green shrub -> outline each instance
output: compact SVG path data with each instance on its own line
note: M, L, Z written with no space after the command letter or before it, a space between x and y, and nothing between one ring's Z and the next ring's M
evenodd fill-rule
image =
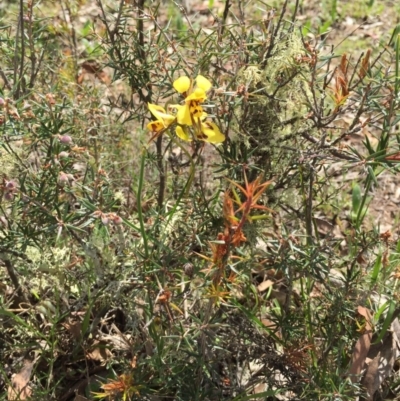
M245 18L243 1L234 6L227 0L219 15L204 10L214 25L193 17L183 6L123 2L62 2L54 8L55 18L33 2L20 6L18 19L1 30L0 249L0 321L3 328L0 345L2 399L38 399L106 399L243 400L258 399L351 400L362 395L369 400L395 391L394 367L397 317L396 300L399 246L395 235L378 227L369 205L388 173L397 174L399 157L399 89L400 41L394 33L391 45L376 55L366 48L358 59L340 53L311 33L305 36L296 21L297 5L290 15L287 2L275 15L271 9L263 20ZM91 13L92 6L98 13L93 21L79 19L80 12ZM373 365L385 367L380 377Z

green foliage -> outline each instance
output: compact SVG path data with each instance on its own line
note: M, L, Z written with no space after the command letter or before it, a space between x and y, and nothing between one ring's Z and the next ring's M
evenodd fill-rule
M337 54L320 39L313 23L295 24L298 7L268 12L264 20L247 18L242 1L218 10L216 2L209 1L207 10L199 9L197 21L184 6L151 2L71 2L62 0L49 14L36 3L20 4L16 16L7 15L7 25L0 31L0 198L0 361L0 401L19 389L10 375L21 372L27 360L34 368L25 378L32 399L73 400L76 391L87 399L166 400L248 400L252 399L351 400L367 392L365 382L350 376L355 366L352 356L360 336L371 333L371 346L381 347L392 333L397 314L399 242L390 231L383 232L372 219L371 202L387 174L397 175L400 150L398 130L400 43L395 30L391 42L374 58L368 49L357 59ZM213 83L206 95L189 87L200 74ZM339 19L339 1L327 4L329 27ZM389 373L375 390L383 395L395 386ZM189 90L177 90L176 79L188 76ZM186 106L191 119L182 124L177 114ZM91 15L91 6L96 9L96 19L81 19L81 11ZM164 106L163 118L153 112L148 106ZM209 140L217 127L224 142Z

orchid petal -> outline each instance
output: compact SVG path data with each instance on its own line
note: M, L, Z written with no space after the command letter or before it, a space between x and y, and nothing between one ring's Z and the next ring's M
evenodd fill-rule
M207 98L205 91L201 88L196 88L190 95L185 98L185 102L196 101L200 102L204 102Z
M156 121L152 121L149 123L147 125L148 130L152 131L153 132L160 132L166 128L165 124L162 120L158 120Z
M181 126L177 126L176 128L176 132L177 136L183 140L188 141L192 140L191 139L187 131L182 128Z
M189 107L190 113L196 121L197 120L203 118L204 114L205 114L202 107L198 105L194 105L194 106Z
M203 140L210 143L221 143L225 141L225 135L221 133L217 125L211 122L204 122L206 123L201 123L201 129L203 134L207 136L207 137L208 138Z
M197 87L202 89L203 91L207 92L212 86L212 84L208 79L201 75L198 75L196 78L196 83Z
M173 115L166 113L165 109L161 106L149 103L148 102L148 107L150 112L152 113L154 117L156 117L158 121L164 121L165 125L165 126L169 126L175 119Z
M185 76L182 76L173 82L173 86L177 92L182 93L187 92L189 89L191 85L191 81L189 77Z
M177 118L177 122L182 125L192 125L192 120L189 107L186 103L184 106L180 106L178 107Z

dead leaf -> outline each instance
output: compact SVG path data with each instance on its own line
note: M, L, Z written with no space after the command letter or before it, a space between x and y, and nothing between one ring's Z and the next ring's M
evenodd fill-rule
M394 364L398 354L398 342L396 334L390 331L388 331L385 335L382 341L377 344L372 344L368 354L368 358L372 359L362 380L361 383L365 388L369 396L364 401L373 401L374 395L384 380L392 374Z
M274 281L267 279L258 285L257 288L259 292L262 292L266 290L270 287L274 285Z
M68 331L71 335L73 339L78 340L81 338L82 334L81 332L82 328L82 323L79 321L71 319L68 319L63 325Z
M283 290L272 290L271 297L276 299L281 306L283 306L286 304L287 300L287 291Z
M110 334L112 335L100 333L98 339L104 343L108 343L110 347L115 350L122 350L127 351L131 349L132 345L131 341L125 336L121 334Z
M338 288L344 287L346 279L342 272L333 268L331 269L330 270L327 278L329 281L329 283Z
M366 308L358 305L357 312L366 319L366 330L371 330L372 328L372 316L369 310L369 309Z
M87 399L87 398L80 395L76 395L74 399L74 401L89 401L89 399Z
M400 323L398 319L399 318L395 318L392 323L390 328L396 335L398 340L400 340Z
M359 381L358 375L360 374L365 364L366 359L370 348L372 336L372 331L370 330L361 335L356 344L353 350L350 369L349 374L351 381L354 383Z
M358 305L358 314L364 317L366 321L365 324L365 332L361 335L356 344L353 351L349 373L350 378L353 383L360 381L358 376L361 372L364 367L368 353L370 349L372 337L372 324L371 322L372 318L370 312L367 308Z
M86 357L91 360L98 361L102 363L106 362L108 360L112 357L112 352L108 349L104 343L99 343L101 342L96 341L93 345L90 350L86 352Z
M267 386L266 383L261 383L256 386L255 386L254 390L254 394L262 393L262 392L266 391Z
M97 61L93 60L85 60L81 65L82 71L77 80L78 84L82 83L86 74L91 74L102 81L102 82L106 84L110 84L111 83L111 79L107 73L103 70L101 66Z
M31 396L32 391L29 385L28 385L34 364L36 360L30 360L26 359L21 370L18 374L13 375L10 386L8 388L8 401L21 400L25 400Z
M363 379L361 383L365 388L367 392L367 398L364 399L367 401L373 401L374 397L374 394L379 387L380 383L379 382L379 378L378 374L380 354L379 352L378 354L372 361L369 365Z
M334 225L325 219L314 217L314 223L315 223L319 234L322 235L326 236L327 234L331 233L334 227Z
M283 279L283 271L277 271L274 269L269 269L265 271L265 274L269 277L276 279L274 280L279 280Z
M262 324L268 328L273 331L273 329L274 331L277 327L276 323L266 318L262 318L261 320Z
M111 79L109 75L104 71L103 71L96 73L96 77L102 81L105 84L109 85L111 83Z
M101 66L97 61L93 60L85 60L81 65L81 66L85 71L89 73L94 74L99 73L97 72L102 71L102 67Z

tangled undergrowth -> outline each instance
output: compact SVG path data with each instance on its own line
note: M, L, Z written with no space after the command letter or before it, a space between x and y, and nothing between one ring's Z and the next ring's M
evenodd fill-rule
M400 334L397 308L400 249L397 233L381 230L369 213L369 205L385 174L397 175L400 156L400 36L396 27L388 44L377 51L365 49L359 58L337 53L324 37L303 29L297 20L299 1L291 8L286 0L276 13L266 5L264 17L249 23L242 0L235 5L226 0L218 14L207 8L205 20L192 18L187 8L173 4L175 18L165 20L165 4L153 2L63 1L51 11L41 3L33 0L15 5L15 18L1 28L0 95L0 196L0 400L250 400L356 400L395 399L399 384L397 356ZM90 18L82 21L78 13L84 9Z

